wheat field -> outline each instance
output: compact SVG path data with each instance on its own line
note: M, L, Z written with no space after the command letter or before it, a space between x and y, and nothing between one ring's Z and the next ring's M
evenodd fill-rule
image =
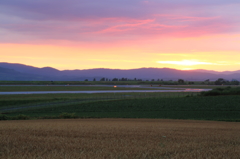
M143 119L66 119L62 120L39 120L17 121L0 121L0 158L5 159L29 159L83 159L96 158L101 159L106 158L133 159L137 158L141 159L162 158L174 158L178 159L189 158L219 159L222 158L237 159L240 155L240 123L228 122L201 121L181 120L144 119Z

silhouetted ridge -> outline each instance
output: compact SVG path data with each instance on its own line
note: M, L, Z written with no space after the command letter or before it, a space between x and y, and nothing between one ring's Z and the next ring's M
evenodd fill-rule
M220 72L209 70L201 70L203 69L195 70L179 70L167 68L142 68L125 70L117 69L110 69L102 68L79 70L65 70L61 71L51 67L47 67L39 68L21 64L13 63L0 63L0 80L50 80L69 81L67 80L76 81L81 81L86 79L91 80L95 79L99 80L102 78L109 78L107 79L120 78L135 79L150 80L154 79L155 80L159 79L168 80L176 80L180 79L196 81L202 81L207 79L214 80L219 79L217 78L222 78L230 80L235 79L240 80L240 71L236 71L230 72L231 71Z

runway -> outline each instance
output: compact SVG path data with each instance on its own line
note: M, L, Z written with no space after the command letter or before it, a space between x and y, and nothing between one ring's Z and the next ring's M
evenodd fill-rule
M33 91L15 92L0 92L0 95L9 95L32 94L65 94L82 93L92 94L95 93L138 93L143 92L147 93L160 92L197 92L208 91L212 89L183 89L185 90L180 89L176 89L174 90L108 90L90 91Z

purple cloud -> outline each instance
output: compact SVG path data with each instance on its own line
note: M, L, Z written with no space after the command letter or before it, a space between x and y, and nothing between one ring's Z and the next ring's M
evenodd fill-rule
M79 41L103 41L122 40L126 39L131 40L144 36L157 37L165 36L184 37L190 37L214 34L220 34L225 33L238 32L240 19L238 15L240 14L239 8L240 4L239 0L213 0L209 1L175 0L171 1L167 0L104 0L100 1L72 0L67 1L63 0L43 0L39 1L25 0L0 0L0 32L8 32L2 35L0 42L8 42L12 39L8 37L20 36L22 40L41 39ZM227 9L223 12L218 9L226 6Z
M139 0L104 0L100 1L96 0L95 1L77 0L67 0L69 1L61 0L50 0L52 1L44 0L39 1L25 0L1 0L0 3L1 11L3 8L5 13L29 19L66 19L70 18L76 19L100 17L123 17L140 18L148 16L154 14L159 13L172 12L171 9L179 10L183 9L195 10L195 8L204 7L223 5L236 4L240 4L239 0L228 0L230 1L222 0L201 1L183 0L174 0L170 1L166 0L151 0L147 1Z

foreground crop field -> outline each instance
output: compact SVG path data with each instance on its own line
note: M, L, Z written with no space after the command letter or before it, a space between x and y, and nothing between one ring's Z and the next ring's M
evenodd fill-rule
M34 159L38 158L51 159L94 158L127 158L177 158L182 159L191 158L226 158L237 159L240 155L240 124L232 122L230 123L224 122L202 121L178 120L139 119L71 119L67 120L39 120L17 121L0 121L0 158L6 158L11 159L20 158L25 159L29 158Z

